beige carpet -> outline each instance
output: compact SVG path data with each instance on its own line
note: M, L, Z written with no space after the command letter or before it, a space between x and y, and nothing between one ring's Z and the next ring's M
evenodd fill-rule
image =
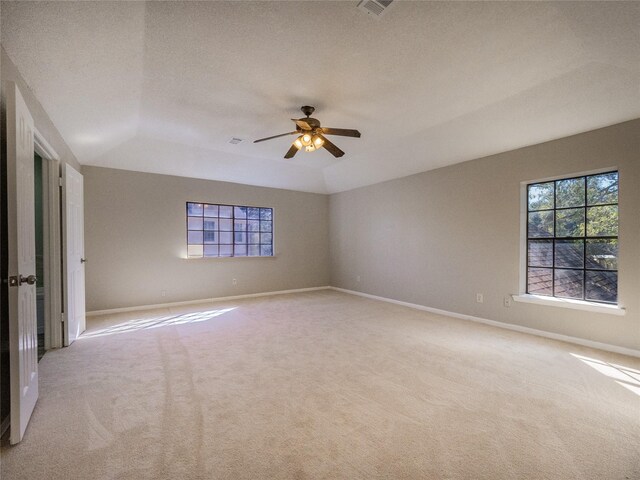
M305 293L94 318L86 335L69 348L47 353L41 364L41 396L24 442L15 448L3 447L2 480L34 479L377 479L640 479L640 360L431 314L331 291Z

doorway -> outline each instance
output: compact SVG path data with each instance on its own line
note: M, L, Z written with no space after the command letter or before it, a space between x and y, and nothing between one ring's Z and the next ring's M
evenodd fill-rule
M54 150L48 144L36 129L34 135L34 204L36 283L36 305L38 360L39 362L47 350L63 347L62 302L62 246L60 178L61 170L59 159Z
M45 253L44 248L44 224L43 181L43 160L36 152L34 155L34 179L35 231L36 273L37 280L36 285L36 304L37 326L38 358L39 362L46 352L45 345L46 318L45 305L45 286L46 278L44 274L44 257Z

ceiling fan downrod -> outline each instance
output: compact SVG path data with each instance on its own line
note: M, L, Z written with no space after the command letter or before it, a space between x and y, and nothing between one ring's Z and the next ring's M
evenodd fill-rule
M310 117L312 115L315 110L316 109L312 106L303 106L302 105L301 110L306 117Z

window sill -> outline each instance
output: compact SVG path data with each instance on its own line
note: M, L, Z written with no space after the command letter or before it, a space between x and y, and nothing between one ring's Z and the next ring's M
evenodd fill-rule
M274 255L270 256L242 256L208 257L183 257L185 260L192 261L220 260L225 261L235 259L274 259L278 257L278 255Z
M626 314L626 310L618 305L610 305L580 300L566 299L561 298L526 294L522 294L520 295L512 295L513 300L517 302L529 303L566 308L588 311L613 315L622 316Z

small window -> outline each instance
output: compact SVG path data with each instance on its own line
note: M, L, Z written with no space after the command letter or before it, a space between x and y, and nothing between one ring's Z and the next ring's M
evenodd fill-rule
M526 290L529 294L550 296L613 304L617 304L618 278L618 171L530 184L527 187L527 257Z
M273 208L224 205L187 202L186 206L187 222L187 246L189 258L214 257L230 257L273 256Z

